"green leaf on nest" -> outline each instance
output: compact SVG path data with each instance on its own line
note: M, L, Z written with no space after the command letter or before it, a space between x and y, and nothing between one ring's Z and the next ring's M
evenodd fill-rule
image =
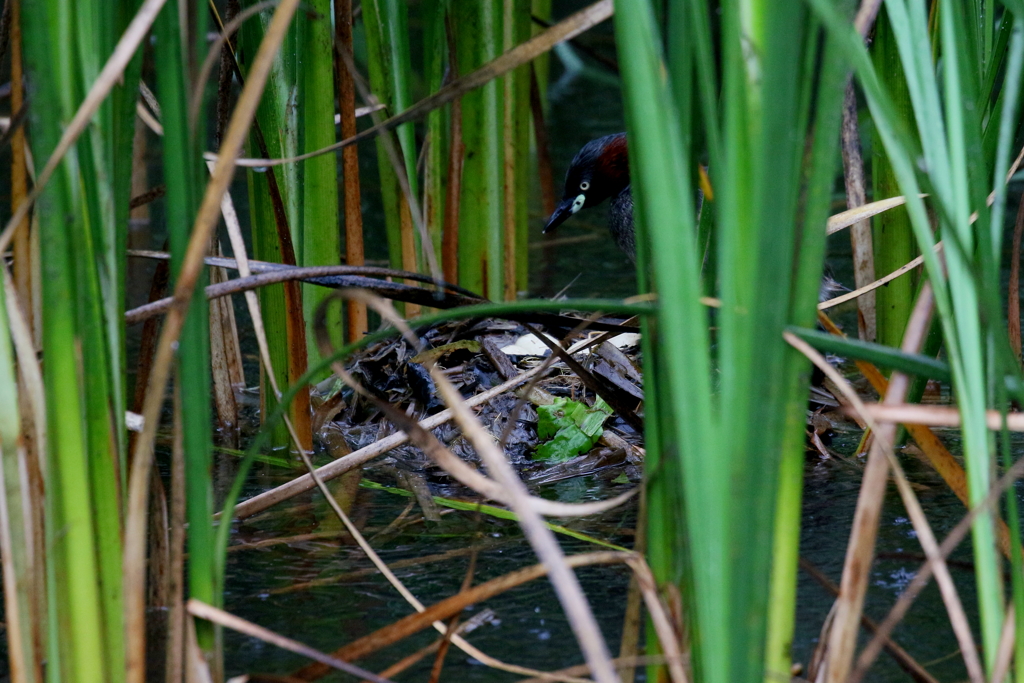
M535 454L535 459L554 464L561 463L589 450L598 440L603 430L603 424L613 411L607 403L598 396L592 408L581 402L563 398L556 398L554 404L538 407L538 438L548 440L539 446Z

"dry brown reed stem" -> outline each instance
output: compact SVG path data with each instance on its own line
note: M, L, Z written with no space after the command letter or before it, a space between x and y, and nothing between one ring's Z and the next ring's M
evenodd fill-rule
M481 603L516 587L548 575L548 567L541 562L509 573L462 591L428 607L424 611L411 614L389 625L356 640L334 651L331 655L346 660L357 660L421 631L437 621L447 619L459 613L469 605ZM588 566L625 563L632 554L615 551L599 551L568 556L565 560L574 568ZM329 672L323 665L310 664L295 672L294 677L309 681L316 680Z
M340 134L344 140L357 134L355 106L355 84L343 60L338 53L342 51L349 55L353 55L352 10L352 0L334 0L335 39L334 82L339 104ZM345 232L345 265L363 265L365 261L358 151L358 146L352 145L342 149L342 161ZM352 341L360 339L368 330L366 306L351 301L347 310L347 340Z
M897 425L893 423L876 424L861 411L875 435L865 473L844 569L834 624L830 636L826 680L832 682L846 681L853 659L858 623L860 619L872 559L887 471L890 466L895 474L897 486L923 549L931 562L972 682L983 683L984 675L968 622L955 587L928 522L892 450ZM934 304L930 287L926 284L922 290L905 332L902 349L913 354L919 350L927 333ZM810 359L836 383L855 407L862 408L863 403L845 379L816 351L790 333L786 333L786 340ZM893 373L883 402L902 402L909 387L909 378L901 373ZM877 470L882 470L879 481Z
M872 453L881 450L895 476L897 487L921 545L932 566L971 681L975 683L984 683L985 677L969 623L943 555L925 515L893 451L893 442L896 432L897 423L874 423L865 412L861 412L875 435L872 445ZM857 634L849 645L849 658L846 662L846 669L837 674L837 652L846 653L837 649L839 634L845 634L847 623L840 619L856 619L859 623L863 601L863 591L860 596L860 602L853 608L845 607L853 601L845 599L841 588L830 638L826 674L826 681L847 681ZM855 407L862 408L863 404L853 388L818 352L801 340L787 332L785 340L814 362L816 366L832 378ZM862 572L864 591L872 559L874 538L865 561L860 559L850 572ZM906 389L899 386L907 379L897 377L895 372L890 386L905 393ZM847 585L847 567L844 567L843 586ZM915 308L916 315L920 306Z
M405 432L398 432L353 452L318 469L317 473L324 481L328 481L408 442L410 438ZM310 475L305 474L287 483L241 502L235 508L235 518L242 519L259 513L277 504L316 487ZM467 406L472 407L485 403L500 395L521 385L540 373L543 367L538 367L524 372L516 377L466 400ZM453 416L452 409L447 409L420 421L419 426L425 430L431 430L451 420ZM569 350L569 353L576 353L581 345L588 343L582 342ZM584 514L596 514L596 509Z
M239 159L239 165L249 167L270 167L304 160L373 138L385 131L392 130L404 123L416 120L433 110L501 76L550 50L556 45L577 36L611 17L613 13L613 0L601 0L579 11L481 67L441 88L438 92L421 100L408 109L356 135L324 148L295 157L275 159Z
M42 170L35 179L33 188L25 200L14 211L0 236L0 254L6 252L15 231L26 218L31 207L42 192L62 159L84 130L110 92L120 81L124 70L145 38L166 0L145 0L131 21L70 122L66 126L61 137Z
M842 574L840 595L837 600L835 618L829 637L826 679L830 683L838 683L845 680L852 663L861 613L870 569L889 466L885 454L885 447L893 441L895 436L895 425L886 425L882 434L876 433L865 467ZM912 353L918 351L924 334L912 334L925 323L930 322L932 300L930 289L926 288L920 296L904 339L903 349ZM901 373L894 373L885 392L884 403L902 403L909 387L909 379ZM813 357L803 347L794 346L814 361ZM837 384L841 389L844 383L841 377ZM786 339L793 346L792 340Z
M192 598L187 603L188 612L193 616L201 618L263 641L278 647L312 659L327 666L376 683L392 683L391 681L340 659L330 656L294 640L282 636L272 631L213 606Z
M1011 347L1015 354L1015 358L1020 365L1022 351L1020 309L1020 287L1019 283L1022 233L1024 233L1024 197L1021 198L1016 218L1012 241L1010 272L1007 297L1008 333Z
M834 298L825 301L818 304L818 310L826 310L851 300L856 299L876 289L901 276L922 265L924 261L923 256L918 256L907 263L888 274L866 285L855 290ZM942 249L942 241L935 244L934 250L937 252Z
M905 671L916 681L920 683L937 683L939 682L899 645L889 637L884 637L882 641L885 649L893 658L901 668ZM839 597L839 587L814 565L801 557L799 563L800 568L834 597ZM878 633L878 624L862 613L861 624L865 631L873 635Z
M565 562L564 555L553 533L547 528L541 515L532 503L525 485L476 417L467 409L458 392L447 378L436 366L432 365L430 371L441 396L453 410L465 437L470 441L492 477L507 492L509 505L518 517L519 524L538 557L549 568L549 576L586 660L594 674L597 683L616 683L618 678L611 663L611 657L590 607L573 571Z
M126 680L130 683L142 683L145 679L145 593L147 508L154 441L175 351L187 309L203 266L203 258L217 222L221 200L233 177L236 159L240 153L268 77L273 59L283 40L299 0L282 0L275 12L255 57L230 121L213 174L202 200L175 289L175 303L168 315L158 343L143 411L144 429L136 441L130 476L123 563L124 581L127 665ZM152 4L163 4L158 0L152 0Z
M852 78L847 81L842 117L841 136L842 156L847 205L851 210L866 204L864 169L858 125L857 104ZM875 280L871 226L867 219L856 222L851 228L850 236L856 288L861 288ZM858 328L860 339L868 341L875 341L875 297L869 293L858 299Z
M877 421L918 424L933 427L959 427L961 421L959 411L953 407L902 403L890 405L876 404L865 404L865 411L867 415ZM1012 412L1006 414L1007 430L1017 432L1024 431L1024 412ZM1002 430L1002 412L989 409L986 413L986 424L990 430Z
M930 580L933 573L932 563L929 559L921 566L880 625L877 632L858 657L856 667L850 676L849 683L859 683L882 649L884 640L906 614L913 602ZM970 509L945 538L940 547L940 552L943 557L948 557L969 533L972 523L978 515L993 508L1002 495L1024 474L1024 459L1020 459L993 485L985 499L977 506Z
M447 635L436 640L432 643L390 665L378 674L381 676L392 677L406 670L420 661L425 657L438 651L444 642L451 642ZM474 630L480 626L494 619L495 613L488 608L475 614L469 619L459 624L455 630L455 635L461 636Z
M658 638L658 643L666 659L670 680L674 683L687 683L688 679L685 672L680 643L668 611L663 604L660 598L657 583L653 574L642 555L634 554L627 562L633 571L639 589L643 597L650 618Z

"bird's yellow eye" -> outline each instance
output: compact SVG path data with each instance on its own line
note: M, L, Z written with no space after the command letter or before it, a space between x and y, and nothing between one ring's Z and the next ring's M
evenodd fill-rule
M580 185L580 189L585 192L585 191L589 190L590 186L590 185L589 181L582 181Z

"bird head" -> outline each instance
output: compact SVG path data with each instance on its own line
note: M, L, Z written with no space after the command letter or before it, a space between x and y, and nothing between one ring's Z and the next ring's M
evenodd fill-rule
M562 200L548 220L543 232L548 233L553 231L562 223L583 208L590 208L619 193L629 185L628 153L625 132L599 138L588 143L577 153L568 170Z

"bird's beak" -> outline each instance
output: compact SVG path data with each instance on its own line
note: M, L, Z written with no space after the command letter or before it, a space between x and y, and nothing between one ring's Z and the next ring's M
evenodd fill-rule
M552 232L582 207L583 203L581 200L582 195L579 197L563 199L552 214L544 228L542 233L547 234Z

